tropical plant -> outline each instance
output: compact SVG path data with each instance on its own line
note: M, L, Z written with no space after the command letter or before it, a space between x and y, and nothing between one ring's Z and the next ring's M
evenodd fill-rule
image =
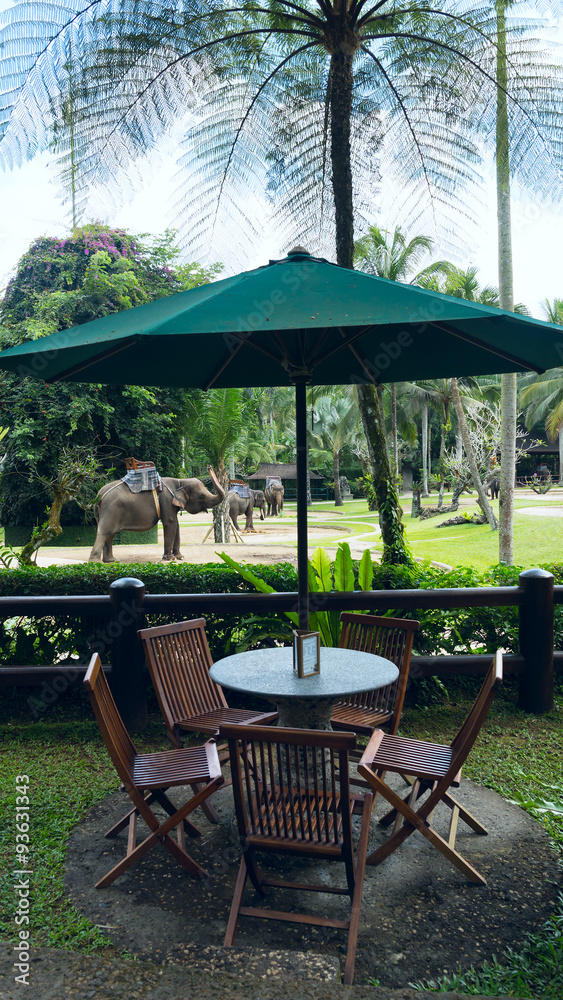
M364 591L372 588L374 570L370 550L365 549L358 567L358 587L356 588L354 568L349 543L341 542L337 547L334 564L325 548L319 547L315 549L308 563L309 571L308 580L310 593L324 593L336 591L352 592L356 589ZM311 631L319 631L322 646L338 646L341 629L338 611L312 611L309 617ZM223 551L220 556L228 566L240 573L244 580L252 584L260 593L274 593L275 589L242 564L237 562ZM296 629L299 625L298 613L294 612L283 612ZM256 621L251 621L252 637L256 638Z
M416 235L407 242L407 236L398 225L392 233L371 225L367 234L356 241L354 248L354 266L368 273L395 281L408 281L412 284L428 287L437 283L438 279L448 275L454 266L446 261L436 261L430 264L414 275L412 273L432 250L434 243L430 236ZM391 407L391 435L395 475L400 474L397 417L397 386L394 382L390 385Z

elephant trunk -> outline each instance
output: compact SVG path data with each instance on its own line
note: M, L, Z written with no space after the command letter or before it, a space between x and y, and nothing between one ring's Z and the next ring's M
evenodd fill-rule
M217 477L215 472L211 466L208 466L209 474L216 491L216 494L209 493L209 497L206 501L207 508L211 508L217 506L225 500L226 494Z

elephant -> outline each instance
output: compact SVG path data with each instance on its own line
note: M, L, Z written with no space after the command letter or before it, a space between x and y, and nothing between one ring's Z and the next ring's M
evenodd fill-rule
M283 504L284 488L281 481L273 481L265 488L265 497L268 507L267 512L267 516L280 516L283 509Z
M235 528L240 531L237 518L242 515L246 515L246 520L245 531L250 532L255 531L253 523L253 509L257 506L260 510L260 519L264 520L266 505L264 492L261 490L255 490L249 489L249 497L241 497L236 492L232 491L228 494L230 507L230 516Z
M157 495L161 513L157 512L153 492L149 490L136 493L131 492L126 484L119 480L104 485L99 492L99 501L94 508L97 524L96 540L89 556L89 561L102 562L116 562L112 549L113 538L119 530L138 531L148 531L162 520L164 532L164 547L163 560L180 560L184 558L180 552L180 530L177 516L181 509L193 514L204 512L225 500L225 492L220 485L213 470L208 468L217 493L211 493L199 479L179 479L167 477L162 478L162 489Z
M491 499L498 499L499 497L500 485L500 481L498 477L495 477L491 482L490 487L491 495Z

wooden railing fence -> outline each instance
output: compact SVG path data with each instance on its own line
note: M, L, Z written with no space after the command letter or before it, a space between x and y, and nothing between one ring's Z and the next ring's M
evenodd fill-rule
M211 614L280 613L297 609L297 593L146 594L144 584L139 579L123 577L112 583L108 596L30 596L0 597L0 621L17 616L29 618L77 614L93 620L109 654L112 689L125 721L132 732L142 729L147 721L145 670L136 632L150 621L151 614L167 614L179 620L187 616ZM424 590L418 589L310 594L311 610L359 610L382 612L393 609L416 612L425 609L489 607L519 607L519 653L505 655L505 672L519 674L519 702L524 711L547 714L553 707L553 670L563 670L563 651L554 651L554 606L563 603L563 586L554 586L553 574L541 569L530 569L520 573L518 586ZM53 692L53 700L70 682L83 675L86 665L66 665L47 666L21 665L0 667L0 684L39 684ZM411 662L411 675L416 678L433 675L485 674L491 655L455 655L415 656Z

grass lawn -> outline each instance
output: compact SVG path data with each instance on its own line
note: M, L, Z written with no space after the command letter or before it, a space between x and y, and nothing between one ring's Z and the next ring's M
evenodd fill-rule
M474 494L462 496L460 510L456 513L447 513L427 520L411 519L410 514L410 497L402 500L407 540L415 557L446 564L451 566L470 565L482 571L498 563L498 533L491 531L488 525L465 524L443 528L437 527L441 522L465 512L471 514L479 511ZM554 508L560 508L563 514L563 490L553 490L542 496L528 492L516 494L514 513L514 563L525 568L556 561L563 556L563 517L525 513L531 508L548 512ZM346 538L361 536L364 541L372 543L376 552L378 547L377 514L368 510L366 501L360 500L347 503L336 509L333 502L315 503L310 510L310 525L322 523L327 526L338 526L339 530L327 544L333 544ZM428 506L437 504L437 495L433 494L423 505ZM287 514L292 516L295 508L287 504ZM492 505L498 517L498 501L493 501ZM446 494L444 502L449 503L452 494Z

